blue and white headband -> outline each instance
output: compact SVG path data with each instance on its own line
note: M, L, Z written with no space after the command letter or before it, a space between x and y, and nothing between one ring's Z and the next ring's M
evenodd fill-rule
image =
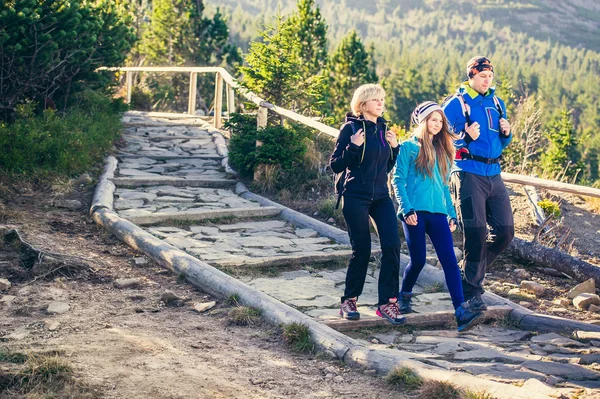
M426 120L426 119L431 113L436 111L443 112L439 104L432 101L427 101L417 105L411 116L411 122L416 125L421 123Z

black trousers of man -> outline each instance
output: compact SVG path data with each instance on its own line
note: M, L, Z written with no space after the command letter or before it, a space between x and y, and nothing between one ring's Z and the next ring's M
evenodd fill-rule
M382 252L380 272L378 282L378 291L379 305L387 304L390 298L396 298L399 290L399 273L400 243L397 220L393 203L389 196L377 200L373 200L344 196L343 201L343 213L347 226L352 248L352 255L349 262L344 295L341 299L342 303L346 299L360 296L364 287L371 251L371 239L369 217L373 219L379 236Z
M483 176L467 172L453 172L451 179L451 189L459 223L463 230L463 244L464 258L460 263L462 274L463 293L466 301L474 296L484 294L483 283L487 268L510 243L514 236L514 222L509 195L500 175L488 176ZM491 242L487 242L488 234L487 224L490 226Z

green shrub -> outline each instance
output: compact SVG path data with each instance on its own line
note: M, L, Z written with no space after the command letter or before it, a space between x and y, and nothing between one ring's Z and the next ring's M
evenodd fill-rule
M230 310L228 314L229 318L229 322L231 325L248 326L255 325L259 321L262 314L261 310L256 308L244 306L237 306Z
M561 215L561 210L559 206L556 202L548 200L543 200L538 202L538 206L544 211L544 213L548 218L551 214L554 218L559 218Z
M135 38L128 20L122 18L115 3L103 0L95 1L72 0L64 1L19 0L4 2L0 10L0 72L0 109L4 111L0 116L0 120L12 120L17 105L30 101L36 102L38 112L54 104L60 109L65 109L73 94L91 87L104 87L114 80L114 73L95 73L99 66L121 66Z
M293 179L295 184L302 174L306 174L306 170L303 166L303 162L307 153L309 138L312 132L307 128L296 124L269 126L258 131L256 127L256 117L252 115L234 114L225 126L231 130L229 146L229 162L244 177L252 177L258 165L262 164L279 166L281 171L278 175L278 181L289 181ZM260 141L262 145L256 147L256 141Z
M17 107L17 118L14 123L0 123L0 169L11 174L17 173L31 175L50 173L65 175L74 175L88 170L94 164L101 161L118 136L121 127L120 114L125 108L122 102L112 100L98 92L85 90L74 97L76 104L63 115L48 109L41 115L34 115L34 104L27 103Z

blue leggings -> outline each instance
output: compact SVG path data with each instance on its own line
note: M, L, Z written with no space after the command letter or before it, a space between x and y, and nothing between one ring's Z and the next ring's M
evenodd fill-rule
M402 223L411 259L405 270L402 285L401 291L405 293L411 293L420 273L426 262L426 234L429 236L441 263L454 308L458 308L464 301L460 272L454 251L453 242L446 215L438 213L433 213L422 211L417 211L417 217L418 221L416 226L407 225L404 221Z

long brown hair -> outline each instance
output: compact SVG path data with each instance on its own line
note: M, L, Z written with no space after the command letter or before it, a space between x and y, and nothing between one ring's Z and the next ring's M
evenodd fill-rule
M437 158L439 170L443 179L446 179L455 155L455 150L454 141L458 137L450 131L449 125L446 117L442 111L434 111L421 123L416 127L413 133L418 139L419 144L421 148L416 160L416 171L429 177L433 177L433 171ZM442 127L439 133L434 135L432 139L429 138L430 134L427 128L427 123L432 116L436 112L442 115Z

